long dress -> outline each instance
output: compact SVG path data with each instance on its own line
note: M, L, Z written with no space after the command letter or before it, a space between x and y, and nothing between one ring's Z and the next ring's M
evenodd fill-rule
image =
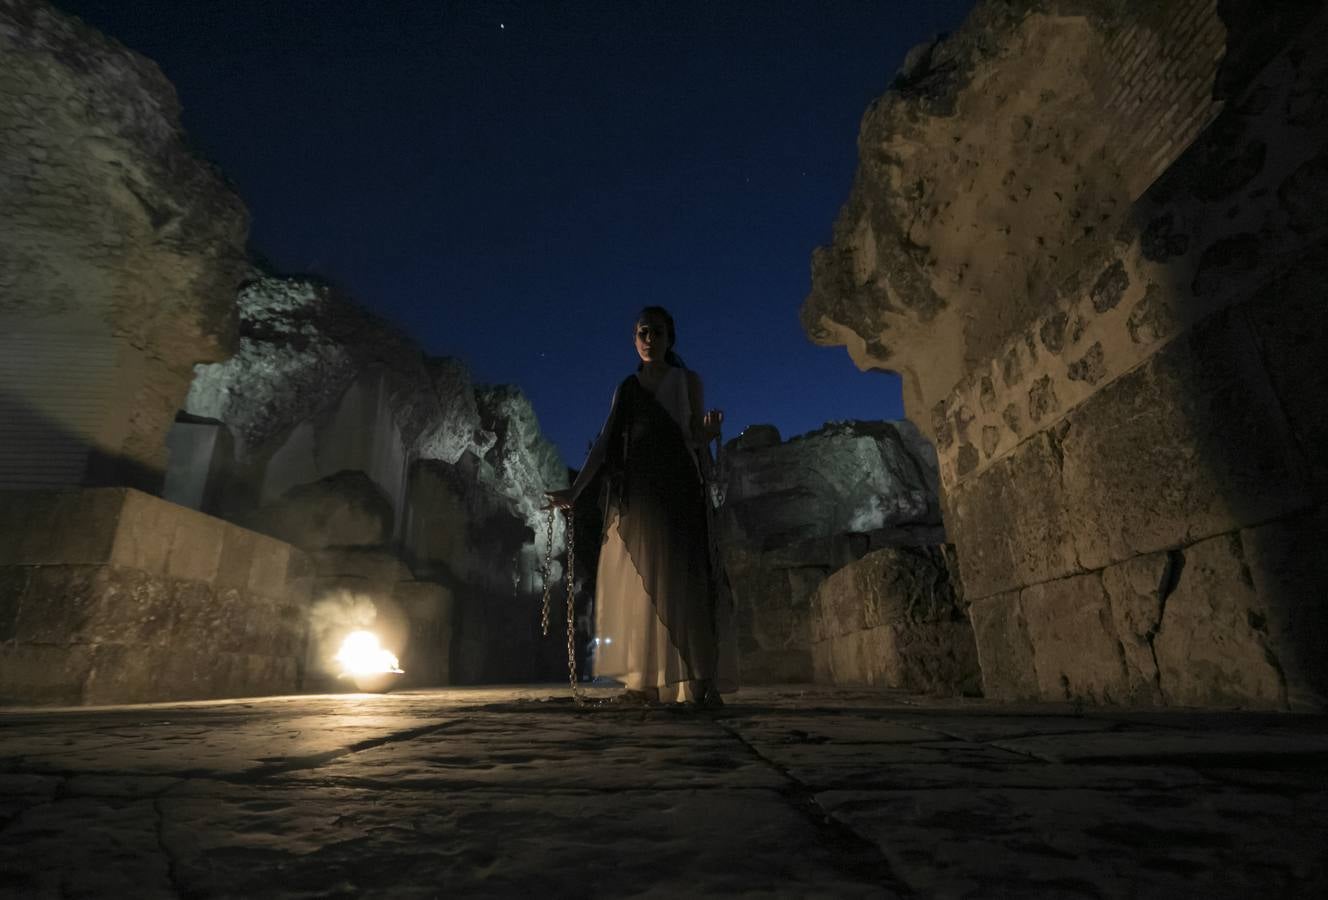
M700 682L708 681L721 691L737 690L736 660L730 603L720 581L711 544L710 510L702 474L701 454L708 452L688 438L692 416L686 370L671 366L652 395L634 374L625 379L616 392L610 416L577 481L582 485L598 474L604 475L605 523L597 573L593 670L596 675L619 679L627 689L656 694L662 703L698 699L695 695Z

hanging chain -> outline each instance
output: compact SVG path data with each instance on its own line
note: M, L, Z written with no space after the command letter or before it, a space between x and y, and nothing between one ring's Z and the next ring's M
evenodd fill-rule
M575 515L572 507L566 507L567 556L565 581L567 600L567 654L569 683L574 699L578 706L585 706L587 702L578 689L576 672L575 617ZM541 628L543 636L549 635L550 606L553 583L551 579L554 524L557 507L550 505L546 529L546 552L543 571L544 590L542 599Z
M567 554L566 577L567 599L567 644L569 683L574 699L578 705L582 705L583 700L578 690L576 674L575 635L575 598L574 585L575 563L575 516L573 507L568 507L566 511L567 517Z
M549 505L546 535L546 553L542 575L544 587L542 604L541 625L542 634L548 637L549 629L550 600L552 590L552 586L550 578L552 566L553 540L554 524L556 509L553 505Z

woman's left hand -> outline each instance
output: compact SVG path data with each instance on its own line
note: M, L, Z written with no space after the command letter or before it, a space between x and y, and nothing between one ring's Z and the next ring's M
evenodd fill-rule
M707 441L716 439L720 437L724 415L723 411L718 409L712 409L703 416L702 423L702 427L705 438Z

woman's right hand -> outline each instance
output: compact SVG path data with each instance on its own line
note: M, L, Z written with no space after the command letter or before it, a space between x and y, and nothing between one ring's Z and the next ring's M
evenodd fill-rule
M548 508L553 507L561 509L570 509L573 505L572 489L568 489L551 491L546 492L546 497L550 504L544 508Z

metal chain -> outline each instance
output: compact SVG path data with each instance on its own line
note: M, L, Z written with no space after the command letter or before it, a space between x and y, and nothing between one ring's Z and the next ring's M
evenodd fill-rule
M567 598L567 652L569 683L574 700L578 706L588 705L588 701L582 696L578 688L576 672L575 621L575 513L569 506L565 511L567 518L566 530L567 538L567 555L565 583ZM541 629L544 636L549 635L550 604L553 585L550 577L552 572L552 554L554 523L557 507L550 505L546 529L546 553L543 570L544 589L542 602Z
M546 539L546 555L542 575L544 587L542 604L541 627L543 636L549 636L549 620L552 585L550 579L552 564L553 534L556 509L551 503L548 512Z
M566 511L567 519L567 557L566 576L567 598L567 644L569 683L574 700L580 706L584 702L578 690L576 675L575 636L575 604L574 581L575 553L575 516L573 507L568 507Z

